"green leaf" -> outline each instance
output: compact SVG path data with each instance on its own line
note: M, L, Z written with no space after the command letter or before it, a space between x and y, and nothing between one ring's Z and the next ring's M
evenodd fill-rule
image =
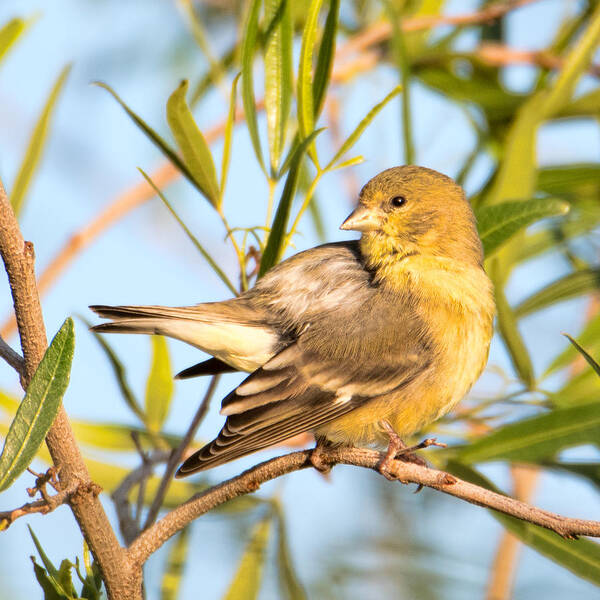
M456 460L469 464L497 460L511 460L525 462L537 462L555 457L558 452L565 448L598 442L600 438L600 401L590 404L556 409L546 414L525 419L496 429L492 433L454 451Z
M308 10L304 27L300 52L297 86L297 95L299 130L301 138L307 138L314 129L314 118L315 114L314 105L313 78L312 71L313 61L313 57L318 25L318 18L323 0L311 0Z
M278 540L277 557L280 585L282 591L282 595L289 600L306 600L307 596L305 591L302 586L295 571L291 556L289 540L283 510L279 503L275 503L278 529Z
M595 372L591 369L585 368L579 373L568 380L561 389L550 394L550 399L552 404L560 408L586 404L596 402L600 399L600 381Z
M223 600L255 600L259 594L262 577L262 573L265 561L267 545L270 537L272 522L270 515L258 523L252 533L251 538L244 552L235 575Z
M293 84L292 65L292 39L293 33L290 12L290 0L265 0L265 19L268 24L264 61L265 65L265 109L267 120L267 129L270 152L271 166L271 173L276 174L284 145L286 125L290 110Z
M401 92L401 86L396 86L384 99L374 106L360 122L355 129L346 140L325 168L325 170L331 169L340 158L350 150L374 118L391 99Z
M340 4L340 0L330 0L329 5L329 9L322 36L318 54L314 77L313 90L313 109L314 121L316 122L321 112L325 99L328 86L330 82L335 53Z
M600 314L598 314L587 323L584 329L578 336L581 345L587 347L589 351L597 353L600 352ZM572 363L578 355L576 347L572 345L568 345L551 363L546 372L548 374L563 368Z
M168 414L169 409L174 390L172 373L166 339L163 336L155 335L151 337L152 343L152 360L151 367L146 386L145 403L145 409L148 429L154 432L159 432Z
M165 569L161 583L161 600L178 600L180 589L189 547L190 527L183 528L170 546Z
M143 421L145 416L127 381L125 367L118 357L116 353L106 340L104 336L92 330L91 332L98 343L104 352L108 360L117 381L118 387L125 402L135 415ZM89 330L92 326L91 323L85 319L80 318L87 326Z
M597 290L600 285L600 269L596 268L590 268L573 272L553 282L524 300L515 309L515 316L519 319L559 302L565 301Z
M56 104L71 68L70 64L61 71L55 82L33 131L25 154L11 192L10 199L15 214L19 215L23 207L26 194L37 168L40 163L47 138L52 118Z
M551 560L576 574L578 576L600 585L600 545L588 539L568 540L551 531L492 510L493 516L502 523L504 527L523 542ZM449 466L452 473L475 484L499 493L499 490L478 472L466 466L452 462Z
M188 81L183 79L179 86L171 95L166 105L167 121L183 157L187 168L197 188L203 193L213 206L217 206L219 202L219 189L216 172L212 156L206 140L197 125L190 110L186 100Z
M248 14L243 35L243 40L241 52L242 74L242 97L246 121L252 144L258 161L263 171L266 173L262 152L258 129L255 103L253 70L254 56L257 44L259 13L261 4L261 0L252 0L248 10Z
M24 31L26 26L25 20L18 18L13 18L6 23L0 30L0 63L4 57Z
M545 461L543 464L544 467L561 471L587 479L590 482L598 488L600 488L600 463L596 462L589 462L581 463L569 462Z
M135 113L129 108L111 87L101 82L94 82L94 84L108 91L121 106L132 120L138 127L155 145L176 168L197 188L197 182L185 163L178 155L176 151L153 129L148 125ZM204 194L203 190L198 188L200 192Z
M592 358L590 354L583 349L570 335L564 334L571 343L577 350L585 359L588 363L591 366L598 376L600 376L600 365Z
M546 198L515 202L508 202L479 208L476 212L479 233L484 249L485 256L488 257L517 232L537 221L544 218L566 214L570 207L568 203L557 199Z
M44 594L44 600L70 600L68 596L58 591L58 590L54 582L43 567L36 562L35 557L31 556L30 558L33 564L34 572L36 578Z
M237 291L225 273L199 241L193 234L181 219L165 196L146 173L140 168L138 168L141 174L155 191L170 212L177 221L193 244L206 260L217 275L234 295L237 295Z
M529 388L535 387L535 377L530 357L527 348L518 328L518 323L514 313L507 300L501 287L496 286L495 290L495 294L497 309L497 326L505 345L514 368L522 382Z
M58 412L62 398L68 386L74 347L74 327L72 318L67 318L47 349L27 389L26 394L17 411L6 438L3 451L0 457L0 491L8 488L17 477L29 466L52 424Z
M558 117L570 117L593 116L600 114L600 89L596 89L587 93L572 101L561 109L556 115Z
M224 135L224 143L221 170L221 179L219 187L219 198L218 209L221 210L226 185L230 162L232 141L233 137L233 128L235 123L236 103L236 93L237 85L242 73L238 73L235 77L232 83L231 89L229 109Z
M315 138L323 129L314 132L295 149L291 162L285 185L277 209L266 246L261 261L258 277L262 277L270 268L279 262L284 251L284 244L287 225L289 218L292 202L294 198L299 178L301 162L304 154L306 150Z

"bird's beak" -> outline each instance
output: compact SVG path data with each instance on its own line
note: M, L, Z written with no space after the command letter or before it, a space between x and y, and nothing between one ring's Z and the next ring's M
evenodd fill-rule
M381 228L383 215L360 204L357 207L340 226L340 230L351 230L363 232L373 231Z

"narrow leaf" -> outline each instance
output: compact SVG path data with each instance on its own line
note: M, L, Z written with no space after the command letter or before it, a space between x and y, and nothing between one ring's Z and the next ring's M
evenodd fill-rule
M265 0L265 19L268 24L267 31L267 37L264 60L265 66L265 109L267 120L267 129L270 152L271 173L276 174L284 143L286 125L290 111L293 81L292 70L292 24L290 12L290 0Z
M242 73L238 73L232 82L229 109L224 135L224 143L221 168L221 179L219 187L219 198L218 209L221 210L226 185L230 162L232 141L233 137L233 128L235 123L236 103L236 94L237 84Z
M304 27L301 46L299 64L297 86L297 94L299 129L302 138L307 138L314 129L314 117L315 113L313 99L313 86L312 63L318 24L318 18L323 0L311 0Z
M564 334L571 343L577 350L585 359L588 363L591 366L598 376L600 376L600 365L592 358L590 354L583 349L570 335Z
M186 234L214 271L233 294L233 295L237 295L237 291L224 272L208 252L202 245L185 224L176 212L170 203L164 195L145 172L140 167L138 169L142 175L155 191L159 197L182 228Z
M248 10L248 14L243 36L243 42L241 52L242 74L242 97L246 121L252 144L258 161L263 171L265 171L264 163L258 129L255 101L254 88L253 67L255 50L257 45L258 25L261 0L252 0Z
M578 336L580 344L588 349L588 351L597 353L600 352L600 314L598 314L587 323L584 329ZM576 347L570 344L551 362L546 372L548 374L563 368L572 363L578 355Z
M596 584L600 584L600 545L588 539L568 540L551 531L513 517L492 510L491 514L509 531L523 542L557 564L571 571L577 575ZM456 475L473 483L499 493L499 490L478 472L465 465L452 462L449 466L449 470Z
M271 530L272 520L270 516L258 523L254 529L250 540L244 552L235 575L223 600L255 600L259 594L266 554L267 545L269 540Z
M30 138L29 143L11 192L10 199L15 214L19 215L23 207L26 194L41 160L48 134L52 117L56 104L71 68L70 64L63 69L55 82Z
M563 408L598 402L600 398L600 381L594 370L585 368L579 373L573 376L558 390L550 394L550 399L553 405L558 407Z
M6 54L21 35L26 27L26 21L20 18L13 18L6 23L0 30L0 62Z
M68 385L74 348L74 327L72 318L67 318L47 349L29 385L8 432L0 460L0 491L6 489L29 465L43 441L55 418Z
M296 574L292 560L288 535L287 528L282 508L277 504L277 512L276 510L278 529L278 541L277 556L280 584L283 594L288 600L306 600L307 596Z
M495 289L495 293L497 309L497 325L502 338L505 344L514 368L522 382L529 388L535 387L535 377L529 353L518 328L518 323L513 311L505 297L502 289L498 285Z
M101 82L94 82L94 84L108 91L121 106L132 120L138 127L155 145L165 156L193 185L197 187L197 182L185 163L178 155L176 151L153 129L148 125L135 113L128 107L112 88ZM204 194L203 190L198 188L200 192Z
M329 9L322 36L317 59L317 63L314 76L313 91L313 106L314 122L316 122L321 112L325 99L328 86L330 82L336 45L336 37L338 26L340 4L340 0L330 0L329 5Z
M284 241L292 203L295 195L299 177L302 158L306 150L322 129L314 132L297 147L291 160L290 166L283 192L275 215L268 240L261 261L258 277L262 277L270 268L279 262L284 251Z
M44 600L70 600L69 598L58 590L57 586L43 567L36 562L35 557L31 556L30 558L33 564L34 572L36 578L44 594Z
M537 221L544 218L566 214L569 210L569 204L557 199L548 198L544 199L535 199L527 201L508 202L490 206L483 206L476 211L479 232L484 248L485 257L490 257L499 247L516 233Z
M351 149L374 118L385 106L392 98L401 92L401 86L396 86L385 98L373 107L361 121L355 129L346 140L325 168L325 170L329 170L337 163L339 159Z
M28 529L33 541L37 551L48 574L52 581L53 585L55 585L57 589L61 587L60 586L58 580L59 572L46 554L37 537L34 533L31 527L28 524Z
M522 420L496 429L492 433L458 449L455 455L458 460L468 464L498 460L512 460L526 462L537 462L555 457L558 452L565 448L598 442L600 438L600 402L565 408L558 408L546 414Z
M532 313L543 309L551 305L595 291L600 285L600 269L596 268L582 269L569 274L555 281L529 297L520 303L515 309L515 317L522 318Z
M186 100L188 81L184 79L170 97L167 103L167 121L180 150L187 168L192 176L196 186L214 206L218 205L219 196L216 171L211 153L207 143L196 123L190 110Z
M143 421L144 419L144 414L129 385L127 381L125 367L117 355L104 336L94 331L91 331L94 337L104 352L108 360L118 384L119 389L125 402L135 415ZM82 318L86 325L91 328L91 323Z
M169 409L174 389L172 374L167 343L163 336L155 335L151 337L152 343L152 362L146 386L145 407L148 428L154 432L158 432L161 428L168 414Z

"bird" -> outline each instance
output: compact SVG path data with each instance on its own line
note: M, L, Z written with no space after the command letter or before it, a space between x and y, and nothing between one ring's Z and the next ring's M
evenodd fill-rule
M386 169L367 182L360 192L356 208L339 228L360 232L360 239L323 244L291 256L266 272L251 289L232 299L183 307L91 305L98 316L112 320L92 327L95 332L154 334L169 336L195 346L213 357L178 374L179 378L242 370L250 374L222 400L221 414L227 418L218 436L184 461L175 475L181 477L223 464L310 431L319 444L388 448L379 469L388 475L390 463L406 446L403 441L447 413L465 396L486 366L493 329L495 309L492 283L484 271L482 246L477 230L475 216L461 186L447 176L429 168L407 165Z

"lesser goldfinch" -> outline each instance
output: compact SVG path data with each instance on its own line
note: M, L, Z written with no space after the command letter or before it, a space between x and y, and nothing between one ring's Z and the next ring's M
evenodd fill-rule
M469 390L482 371L487 360L495 310L492 285L483 268L483 255L474 215L461 187L448 177L428 168L401 165L381 172L362 188L357 207L340 228L362 232L361 240L325 244L297 254L269 270L250 290L231 300L175 308L159 306L91 306L98 315L114 320L93 328L100 332L159 334L177 338L215 357L181 373L180 377L234 370L252 372L242 383L223 399L221 413L228 418L218 436L184 462L176 475L183 476L230 461L311 430L317 439L340 445L383 445L413 434L449 411Z

